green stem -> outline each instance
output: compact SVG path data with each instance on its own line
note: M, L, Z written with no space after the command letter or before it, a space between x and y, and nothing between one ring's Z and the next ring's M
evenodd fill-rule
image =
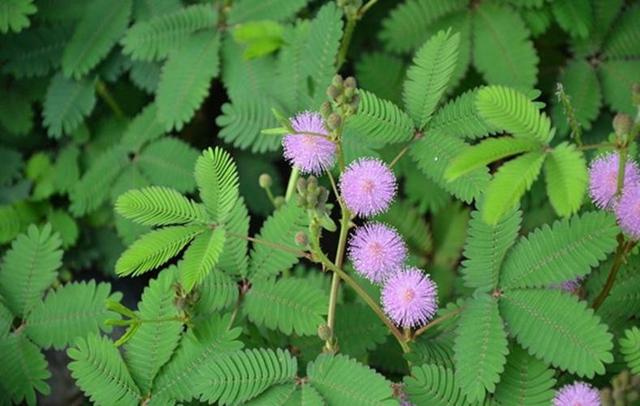
M347 22L341 44L337 60L337 70L339 71L342 66L346 60L347 54L354 30L357 22L357 17L347 16Z
M276 243L252 237L242 235L227 231L225 235L233 237L246 240L257 244L261 244L269 247L293 254L297 256L309 259L311 257L307 252Z
M285 202L288 202L291 198L292 197L296 187L297 181L299 177L300 173L298 168L294 167L293 167L289 178L285 195Z
M624 176L627 157L627 150L626 146L619 150L619 163L617 181L617 188L616 193L618 197L623 189L624 183Z
M361 18L372 6L376 4L378 0L370 0L360 9L359 14L359 18Z
M426 332L428 330L453 317L459 314L464 308L459 308L438 318L433 320L429 323L423 326L414 333L414 338L415 338Z
M609 147L614 147L615 145L614 143L610 143L606 142L604 143L582 145L578 146L577 150L586 150L602 148Z
M614 285L616 277L621 267L626 261L626 257L636 244L637 243L632 241L626 242L623 234L618 234L618 245L612 266L604 286L600 293L594 301L592 306L594 310L597 310L605 301Z
M101 97L114 113L117 117L125 120L126 116L121 108L111 94L103 81L97 79L96 84L96 91L100 97Z

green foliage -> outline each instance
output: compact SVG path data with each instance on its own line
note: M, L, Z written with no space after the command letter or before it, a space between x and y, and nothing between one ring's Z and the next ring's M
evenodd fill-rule
M432 115L450 80L457 61L459 41L459 34L453 34L449 31L441 31L426 42L417 52L407 72L407 78L404 84L403 93L403 101L408 112L419 130L423 130L430 120Z
M83 337L91 333L97 333L101 330L111 331L104 323L109 318L113 319L116 315L106 309L105 304L107 300L118 301L121 295L116 293L111 294L109 284L103 283L97 284L93 281L88 282L70 283L57 290L49 292L44 300L35 306L26 319L26 326L25 333L39 346L43 348L50 348L61 349L72 343L76 337Z
M317 333L318 326L322 324L327 311L327 297L325 292L316 286L303 284L303 279L289 277L276 282L270 279L254 281L250 291L246 294L245 303L245 308L248 318L256 324L263 325L271 329L277 329L289 336L293 332L299 335L313 335Z
M405 65L403 60L397 57L383 53L373 53L363 55L361 59L356 63L356 75L360 87L373 93L382 99L387 100L397 105L401 103L401 87L405 74ZM362 97L363 92L359 93Z
M610 253L614 250L617 244L616 237L618 229L612 216L604 212L592 212L568 219L555 222L552 227L546 225L521 239L507 258L500 279L500 285L507 288L544 287L584 276Z
M121 195L116 202L115 209L118 213L125 217L143 225L158 226L180 224L184 224L192 222L205 223L207 219L207 214L202 206L187 198L175 190L164 187L153 186L141 189L132 190Z
M606 327L586 304L567 294L557 290L541 289L516 290L504 292L500 300L500 311L503 316L509 331L528 352L546 362L580 376L592 377L605 372L605 364L613 362L611 336Z
M27 316L38 303L44 292L56 279L58 270L61 265L62 253L60 249L61 243L60 237L52 229L49 224L41 228L31 225L25 234L20 234L12 244L10 250L4 255L0 269L0 295L5 301L8 308L17 316Z
M592 25L592 9L591 2L587 0L577 0L571 1L563 0L559 0L554 2L551 8L556 19L559 25L573 37L586 38L589 34L590 29Z
M409 116L392 103L379 98L372 93L362 90L359 94L361 99L359 104L357 113L347 121L347 129L344 131L353 131L366 136L371 141L382 144L404 142L408 141L414 136L414 128L412 120Z
M410 400L415 403L421 405L426 405L445 406L457 404L465 404L466 400L460 389L456 384L454 378L454 372L450 369L445 368L441 366L425 364L425 365L413 367L411 371L411 375L405 378L406 392Z
M47 127L49 136L55 138L59 138L64 134L69 134L73 132L92 111L96 102L93 80L87 78L79 80L65 78L62 74L58 73L53 77L47 90L46 97L44 102L43 113L44 120L43 124Z
M25 28L29 27L30 23L29 16L33 14L37 11L37 7L33 4L33 0L6 0L0 7L0 33L6 33L10 31L19 32Z
M11 399L16 405L24 402L30 405L36 405L36 391L47 396L50 392L50 388L46 381L50 378L51 374L47 368L47 363L44 356L34 344L23 335L11 334L0 339L0 360L3 366L0 370L0 387L3 392L1 400L6 398L7 404Z
M305 6L308 0L269 0L265 1L255 0L239 0L232 9L229 16L229 21L232 25L252 20L263 19L277 20L278 21L287 19L295 15L299 10Z
M602 95L601 86L597 76L597 70L586 61L582 60L572 60L565 68L560 78L564 90L568 96L571 103L574 109L577 122L581 127L588 131L591 127L593 122L597 117L602 105ZM569 125L560 102L555 102L552 114L559 135L564 136L569 130Z
M257 396L270 386L294 380L297 370L297 360L287 352L280 350L251 349L242 351L227 353L216 358L214 363L205 365L200 375L196 386L201 393L201 399L211 403L216 401L221 405L227 405L245 402Z
M71 30L65 24L49 27L37 27L25 30L14 36L0 47L0 53L7 61L2 68L2 72L10 74L17 78L25 78L45 76L54 69L59 67L63 51L71 35Z
M479 113L476 104L476 98L479 90L469 90L443 106L434 116L430 125L431 129L439 131L451 136L473 139L495 134L499 131L499 128L487 122Z
M200 234L194 238L193 242L186 251L180 267L179 279L184 289L189 292L197 285L201 283L210 271L214 269L218 262L222 252L226 238L225 229L222 227L217 227L213 230L208 230Z
M549 199L556 213L562 216L568 216L577 212L581 205L587 188L588 178L587 166L583 154L570 144L562 143L553 149L546 160L544 168L545 172L545 177Z
M220 148L205 150L196 163L195 172L195 177L200 193L201 198L209 214L213 220L221 223L226 221L228 216L236 202L238 197L238 176L235 164L228 153Z
M620 339L620 351L624 358L632 373L637 375L640 371L640 329L633 327L633 328L626 330L624 337Z

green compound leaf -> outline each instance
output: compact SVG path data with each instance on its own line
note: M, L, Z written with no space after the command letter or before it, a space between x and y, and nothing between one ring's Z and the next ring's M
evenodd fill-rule
M119 196L116 202L115 207L116 212L126 218L143 225L157 226L183 224L192 222L205 223L209 219L203 206L194 202L173 189L155 186L151 186L143 189L131 190Z
M36 391L45 396L50 393L50 388L46 381L52 376L47 367L47 362L40 349L23 335L11 334L0 339L0 361L3 366L0 370L0 388L4 392L0 398L4 400L6 395L15 405L24 402L30 406L37 404Z
M455 378L462 391L466 396L468 401L484 401L487 392L493 393L504 369L508 352L508 344L506 331L499 313L497 301L487 294L478 296L467 302L460 318L454 347L455 353Z
M616 237L618 230L614 216L605 212L592 212L555 222L551 227L545 225L520 240L510 253L505 262L500 278L500 288L521 288L544 287L585 276L614 250L617 244Z
M612 351L613 347L612 337L607 328L586 304L573 296L558 290L549 289L505 290L500 299L500 311L510 332L528 352L546 362L580 376L591 378L596 374L604 374L605 365L613 361Z
M122 0L115 6L111 0L95 0L86 7L84 15L77 25L74 33L64 51L62 58L62 69L65 76L77 79L81 78L94 68L100 61L104 59L123 34L128 26L132 5L132 0Z
M327 312L328 305L326 292L315 285L307 284L300 278L289 277L276 282L270 279L254 281L251 290L246 294L245 303L245 308L248 318L254 323L265 326L271 329L277 329L289 336L293 332L299 335L315 335L319 326L324 323L324 317Z
M224 227L217 227L213 230L204 232L196 237L185 253L184 258L179 267L179 280L186 292L190 292L194 287L200 284L209 273L213 271L218 262L224 246L226 237Z
M207 30L190 36L182 46L173 51L163 67L157 92L158 117L167 130L175 129L180 131L185 124L189 122L208 94L211 80L219 73L219 36L215 31Z
M72 360L68 366L71 374L82 391L94 402L100 404L137 405L141 400L140 392L133 380L122 357L117 348L108 338L90 334L87 338L77 340L76 345L70 348L67 353Z
M29 16L36 13L37 7L33 4L33 0L4 0L0 5L0 33L4 34L10 31L19 32L30 26Z
M337 355L321 354L316 360L308 364L307 373L310 383L327 402L332 405L396 405L397 401L392 396L391 383L378 373L366 366L344 355Z
M429 121L449 83L456 66L458 55L458 48L460 40L459 34L453 34L449 31L440 31L426 42L417 52L407 72L407 78L404 84L403 98L406 109L419 130L423 130Z
M117 314L107 310L105 303L109 300L118 301L121 296L119 293L111 293L109 284L105 283L96 284L94 280L89 282L70 283L55 291L51 291L44 300L36 306L26 319L26 334L37 344L44 349L52 347L59 350L72 343L74 339L86 336L90 333L98 333L102 330L111 331L104 323L108 319L117 319Z
M633 327L625 331L624 337L620 339L620 351L622 354L625 361L634 375L640 374L640 329Z
M434 116L429 126L431 130L436 130L453 137L458 137L470 139L475 139L498 133L500 129L484 120L478 111L476 104L476 100L478 89L474 89L466 92L444 105Z
M197 161L195 168L195 177L202 201L213 220L219 223L224 223L227 219L238 199L239 191L239 183L237 169L235 164L229 153L218 147L214 149L210 148L204 151Z
M561 216L569 216L577 212L581 207L588 183L588 173L586 161L582 152L576 149L572 144L562 143L553 149L545 162L544 170L548 197L556 213Z
M59 138L64 134L71 134L83 121L92 111L95 105L96 101L93 81L86 78L78 81L65 78L60 72L53 77L47 90L43 107L43 114L44 118L43 123L47 128L47 132L50 137Z
M411 375L404 378L405 390L410 401L417 405L449 406L467 404L465 397L456 383L453 370L441 366L426 364L411 369Z

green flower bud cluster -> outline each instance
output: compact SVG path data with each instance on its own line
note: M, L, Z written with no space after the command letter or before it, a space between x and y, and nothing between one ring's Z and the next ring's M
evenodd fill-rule
M336 75L333 79L331 84L327 89L327 95L330 100L322 104L320 112L324 119L329 130L333 131L340 128L345 118L353 114L357 111L359 100L356 78L350 77L343 79L341 75Z
M319 185L317 178L313 176L309 176L307 179L303 178L298 179L296 187L298 194L297 196L299 205L308 209L316 209L322 211L326 210L326 204L329 197L329 189Z
M632 375L628 370L624 370L614 377L611 382L611 387L604 388L600 392L602 404L604 406L630 406L640 404L640 376Z

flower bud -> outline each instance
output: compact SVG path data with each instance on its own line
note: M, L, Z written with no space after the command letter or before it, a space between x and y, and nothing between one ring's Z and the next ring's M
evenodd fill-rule
M621 136L628 135L631 130L632 126L632 121L631 117L627 114L623 113L617 113L613 120L613 127L617 136Z
M351 100L355 95L356 89L354 88L346 88L344 92L344 95L346 99Z
M309 243L308 237L306 233L304 231L300 231L295 234L294 240L295 238L295 243L299 246L306 247Z
M306 193L307 185L307 180L304 178L299 178L296 183L296 188L297 190L299 195L303 195Z
M327 120L327 124L330 130L335 130L339 128L341 124L341 119L340 115L334 112L330 114Z
M344 81L344 87L354 89L357 87L357 83L355 78L352 76L348 76Z
M327 118L332 112L332 108L330 102L326 101L321 105L320 112L323 117L323 118Z
M327 324L321 324L318 328L317 334L318 333L319 338L324 341L331 339L333 335L332 330Z
M260 187L266 189L271 187L272 185L272 179L270 175L265 173L264 173L259 176L259 183Z
M333 77L332 81L332 85L333 85L338 88L342 88L344 82L342 76L338 74L337 74Z
M274 200L274 204L276 208L277 209L285 205L286 202L284 197L282 196L277 196Z
M341 90L336 87L337 86L331 85L327 88L327 96L332 99L337 99L341 94Z

